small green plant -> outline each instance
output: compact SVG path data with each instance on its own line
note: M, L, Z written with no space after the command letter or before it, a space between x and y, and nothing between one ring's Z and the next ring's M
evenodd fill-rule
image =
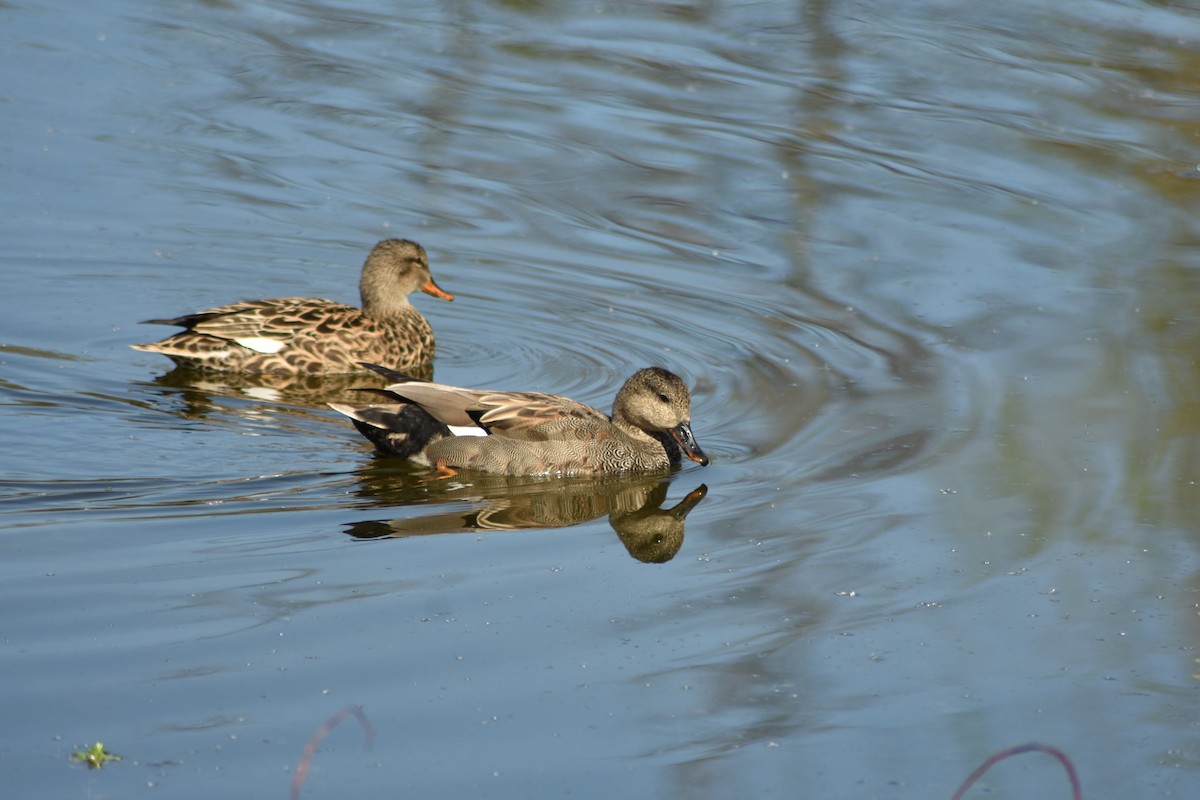
M89 769L101 768L110 762L118 762L122 760L121 756L107 751L102 742L97 742L90 747L76 752L71 755L71 760L86 763Z

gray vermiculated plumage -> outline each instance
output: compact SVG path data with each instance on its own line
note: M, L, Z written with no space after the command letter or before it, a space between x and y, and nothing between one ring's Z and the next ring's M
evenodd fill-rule
M637 371L618 391L610 417L590 406L564 397L536 392L510 392L474 390L408 379L375 391L395 401L385 406L331 406L355 421L360 430L383 452L429 466L471 469L509 475L596 475L623 472L644 472L666 469L685 455L703 465L709 462L692 435L690 424L690 394L680 378L663 368L653 367ZM412 426L413 417L401 417L397 409L419 407L433 420L445 426L476 426L487 436L462 436L437 428ZM397 373L378 368L379 372L394 377Z

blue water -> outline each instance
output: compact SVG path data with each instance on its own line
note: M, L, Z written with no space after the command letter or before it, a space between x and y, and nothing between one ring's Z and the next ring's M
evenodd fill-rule
M17 2L0 7L0 267L6 277L0 317L0 757L6 797L286 796L307 739L343 705L359 704L377 732L370 752L351 718L324 740L304 786L304 797L945 798L991 752L1036 739L1062 748L1079 768L1086 798L1193 797L1200 788L1197 645L1200 224L1195 118L1200 12L1179 6L1085 0L1070 4L713 4L205 3L177 6L122 0L99 7ZM165 332L136 322L246 298L305 294L355 302L358 268L374 241L394 235L421 241L452 304L416 297L438 336L437 380L461 385L560 392L606 409L624 377L650 363L676 370L694 389L693 430L714 463L645 482L423 481L420 472L381 458L309 388L172 374L168 360L127 348ZM1066 778L1049 757L1028 754L989 773L977 797L1069 797ZM88 772L68 756L99 740L125 760ZM703 484L708 492L682 521L664 513Z

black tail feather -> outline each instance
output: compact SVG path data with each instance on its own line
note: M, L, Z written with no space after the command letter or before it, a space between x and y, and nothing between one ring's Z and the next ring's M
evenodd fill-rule
M395 383L406 383L419 381L419 379L390 368L368 362L356 362L361 366L377 373L389 380Z

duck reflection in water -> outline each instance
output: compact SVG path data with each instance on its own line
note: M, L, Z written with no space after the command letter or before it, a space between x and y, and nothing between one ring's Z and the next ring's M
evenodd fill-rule
M386 379L372 373L318 375L271 373L215 372L178 366L154 378L153 383L182 402L181 415L188 418L203 418L219 406L221 398L279 404L311 409L326 408L329 403L361 401L363 389L384 388ZM433 376L432 364L409 368L409 372L423 380L431 380Z
M397 470L367 467L361 475L362 492L380 502L413 506L426 503L467 505L459 510L385 520L370 520L346 524L346 534L362 539L464 532L497 531L567 527L605 516L632 557L641 562L663 563L672 559L683 545L685 516L708 494L703 483L672 506L665 507L670 480L663 476L624 476L605 478L526 478L478 474L460 474L457 479L429 481L403 480Z

